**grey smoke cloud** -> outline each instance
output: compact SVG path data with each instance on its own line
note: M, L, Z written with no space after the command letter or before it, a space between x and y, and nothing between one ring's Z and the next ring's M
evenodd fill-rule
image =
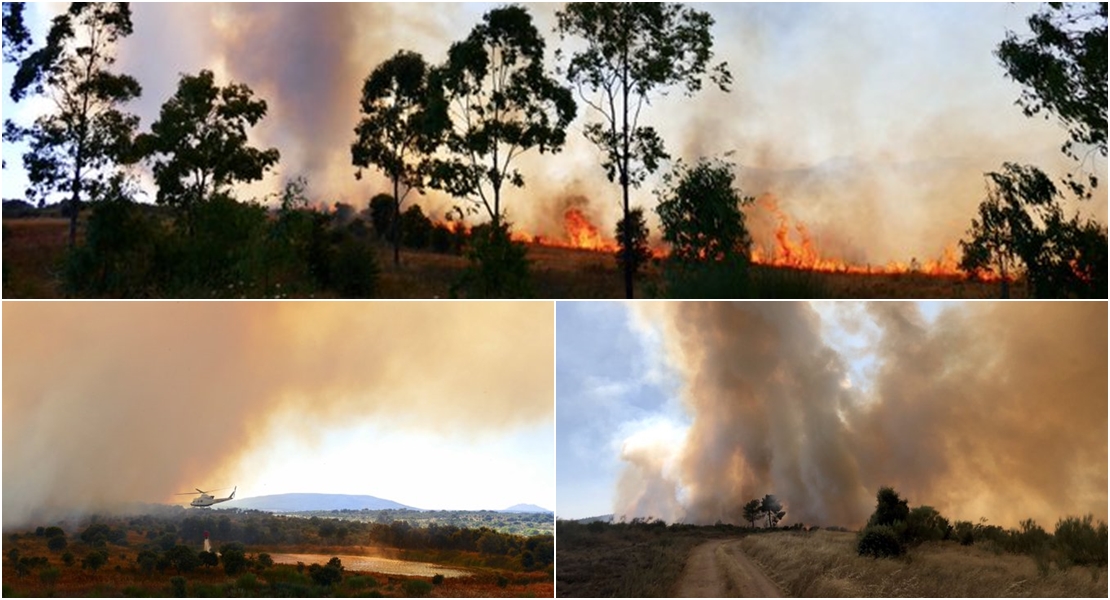
M221 478L284 424L297 423L296 434L310 441L334 429L369 421L399 430L435 433L477 440L552 419L553 307L542 303L451 304L411 303L22 303L3 306L3 518L5 528L23 523L37 515L103 508L127 501L164 502L173 494Z
M911 303L874 303L862 310L841 304L821 313L803 303L675 303L643 309L644 316L661 324L669 356L685 379L682 397L693 424L682 443L650 453L626 453L626 475L618 486L615 513L701 523L742 522L741 507L749 499L775 492L787 505L788 520L815 524L853 526L862 524L873 509L875 491L882 485L892 485L915 505L931 504L948 517L1012 525L1030 516L1049 528L1059 516L1089 513L1106 520L1107 458L1106 309L1101 303L978 303L946 307L932 323ZM837 350L823 338L830 312L837 315L841 334L865 337L863 352ZM874 359L870 383L851 382L852 363L867 354Z

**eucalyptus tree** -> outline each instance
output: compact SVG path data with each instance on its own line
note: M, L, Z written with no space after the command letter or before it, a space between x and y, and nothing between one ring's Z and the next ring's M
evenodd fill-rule
M447 123L445 141L448 157L437 161L434 180L436 186L458 197L469 198L489 215L496 231L501 228L503 190L506 185L524 187L524 177L514 164L521 155L534 148L545 154L560 152L566 140L566 129L575 116L576 108L571 91L549 76L544 65L545 43L527 10L519 6L507 6L488 11L466 38L450 46L447 62L433 72L432 85L438 117Z
M726 92L733 78L724 62L711 66L713 41L710 30L715 20L708 14L673 3L598 2L594 3L569 3L557 15L557 30L564 36L576 36L585 41L585 48L573 54L566 69L568 78L576 85L582 101L603 119L586 124L584 135L604 153L603 167L610 181L618 182L622 190L623 219L628 219L631 211L630 188L637 187L669 157L662 139L655 128L640 123L641 112L652 96L664 93L673 86L682 85L688 96L700 91L707 72L711 82ZM623 269L627 297L632 299L636 260L624 260ZM627 228L619 242L624 249L633 247L632 228ZM625 249L624 256L634 257L635 253Z
M121 175L119 164L130 161L132 137L139 122L137 117L123 111L121 106L141 95L141 86L132 76L112 72L117 41L133 32L129 3L71 3L66 11L53 18L44 45L31 51L33 41L24 21L23 6L5 3L3 12L4 60L18 65L10 90L10 97L18 103L31 96L46 98L53 107L27 127L7 119L4 126L4 141L25 141L29 148L21 157L29 182L27 197L42 204L49 195L66 194L64 210L70 221L69 242L72 248L76 243L78 214L83 201L97 199L120 187Z
M398 227L401 216L401 204L410 191L414 189L422 193L429 181L432 155L440 145L443 123L432 118L429 111L428 66L421 54L402 50L375 68L364 82L360 104L363 117L355 129L357 138L351 147L352 163L357 167L356 178L361 178L362 168L373 166L381 170L392 182L393 192L390 227L394 250L394 263L399 264L400 237Z
M278 162L280 155L276 148L261 149L248 145L248 128L256 125L267 114L267 102L254 97L253 91L245 84L231 83L222 87L216 85L213 71L203 70L197 75L182 74L176 93L161 107L159 119L152 124L150 132L139 136L137 142L139 149L151 163L157 190L156 202L182 209L187 219L196 206L227 190L232 183L257 181Z

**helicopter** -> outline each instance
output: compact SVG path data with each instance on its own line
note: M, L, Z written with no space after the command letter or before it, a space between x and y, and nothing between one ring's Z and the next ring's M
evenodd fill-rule
M195 488L197 493L201 495L191 501L190 506L200 508L206 508L218 503L228 501L233 499L237 490L237 485L228 497L222 498L216 498L209 492ZM175 495L195 495L194 491L193 492L181 493Z

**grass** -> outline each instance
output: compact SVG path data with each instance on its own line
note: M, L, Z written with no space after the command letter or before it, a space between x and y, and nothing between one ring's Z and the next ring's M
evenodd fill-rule
M812 532L782 532L746 537L740 544L744 551L791 596L830 597L1104 597L1107 589L1107 567L1080 567L1040 569L1033 557L993 551L983 545L962 546L954 542L928 542L912 549L906 556L898 559L876 559L857 556L855 533L823 531Z
M971 281L958 277L935 277L917 273L895 274L861 274L801 272L791 269L756 266L751 269L755 288L750 295L760 298L992 298L998 295L997 284ZM4 219L3 297L8 298L57 298L62 296L60 273L66 253L68 220L49 218ZM623 281L613 254L532 244L528 248L534 293L536 298L619 299L624 295ZM449 298L451 286L467 266L466 258L459 256L401 249L401 266L393 266L391 246L379 243L377 250L381 270L377 293L380 298ZM661 265L652 260L642 271L636 284L636 296L642 298L667 296ZM1014 286L1015 297L1020 297L1021 286Z
M618 524L593 526L561 521L557 525L556 542L556 590L559 597L670 597L692 549L707 539L707 528L692 529L651 525Z

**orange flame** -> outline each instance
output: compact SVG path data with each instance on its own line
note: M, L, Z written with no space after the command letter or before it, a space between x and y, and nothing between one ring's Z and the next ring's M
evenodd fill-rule
M756 245L752 250L752 261L759 264L817 271L868 274L890 274L914 272L936 276L960 276L965 275L959 268L954 244L947 247L940 258L920 262L914 259L908 263L892 261L884 265L871 265L863 266L851 263L839 257L825 255L817 247L804 223L794 222L778 205L773 196L764 196L758 201L757 207L769 213L778 222L774 232L775 244L771 249Z

